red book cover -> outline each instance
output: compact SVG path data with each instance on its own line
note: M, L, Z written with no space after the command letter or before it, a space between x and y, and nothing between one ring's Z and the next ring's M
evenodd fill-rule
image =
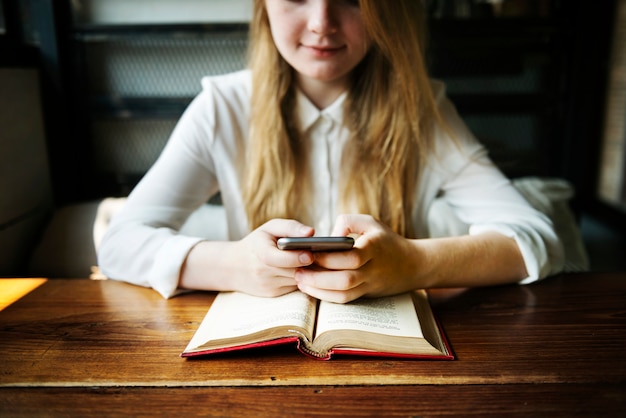
M319 310L319 303L309 300L307 296L298 292L278 298L262 298L230 292L220 294L205 317L191 342L180 356L189 358L266 347L291 345L304 354L315 359L328 360L336 356L358 356L434 360L453 360L454 356L441 325L431 310L426 292L421 291L412 295L408 294L358 302L351 305L332 304L324 306L324 315ZM303 324L319 323L321 315L326 317L322 322L326 328L322 330L295 325L290 322L275 323L266 326L265 320L294 316L308 318ZM321 336L311 337L319 331ZM363 328L358 327L364 323L368 324ZM375 330L373 324L381 329Z

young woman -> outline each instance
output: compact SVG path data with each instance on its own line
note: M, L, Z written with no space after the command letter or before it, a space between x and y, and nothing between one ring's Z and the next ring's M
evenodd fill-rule
M254 0L249 70L203 79L203 89L182 117L162 155L132 193L123 209L114 219L99 249L99 264L106 276L154 288L167 298L181 289L235 290L263 296L276 296L298 289L320 299L339 302L398 293L419 288L487 285L520 282L526 284L561 270L562 248L548 219L530 207L488 158L485 150L469 132L446 97L442 84L429 80L423 58L424 16L420 0ZM178 233L188 216L218 190L222 197L228 225L228 241L214 241ZM276 247L279 236L355 235L355 249L343 252L282 251ZM428 212L436 198L444 200L469 227L467 235L429 239Z

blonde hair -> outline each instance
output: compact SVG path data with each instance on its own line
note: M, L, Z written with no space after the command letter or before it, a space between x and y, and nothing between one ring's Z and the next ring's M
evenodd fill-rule
M432 146L433 123L439 120L424 60L425 24L422 2L418 0L359 0L366 30L372 41L372 46L365 58L354 70L345 110L345 123L352 134L344 150L340 189L340 211L370 214L403 236L414 236L411 215L417 176ZM274 45L264 0L255 0L250 33L251 44L249 61L253 83L248 153L243 195L250 226L254 229L271 218L295 218L307 223L311 181L295 112L295 91L293 70L283 59Z

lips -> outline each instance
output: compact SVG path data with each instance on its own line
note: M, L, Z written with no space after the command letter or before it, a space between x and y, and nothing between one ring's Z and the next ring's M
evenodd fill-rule
M303 46L310 51L315 55L319 57L329 57L334 55L338 53L344 49L344 46L335 47L331 46L306 45L305 45Z

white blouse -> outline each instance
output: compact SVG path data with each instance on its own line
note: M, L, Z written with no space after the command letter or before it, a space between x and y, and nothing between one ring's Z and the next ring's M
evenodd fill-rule
M238 240L250 233L241 193L245 167L245 156L250 108L251 80L250 72L246 70L226 75L206 77L202 81L203 89L186 110L158 160L132 192L122 210L115 215L99 247L99 265L105 275L111 278L153 288L166 297L176 294L180 270L188 252L196 243L213 235L205 230L180 233L181 228L191 214L217 192L221 192L228 232L226 239ZM439 109L455 138L456 142L441 130L436 130L435 149L419 179L413 215L414 228L420 238L429 238L428 212L436 198L444 199L459 219L470 226L469 233L475 234L487 231L497 231L515 239L520 249L529 275L520 283L529 283L560 271L564 260L561 245L548 218L530 206L488 158L486 150L469 131L446 96L444 86L438 82L432 82ZM310 151L311 167L314 172L314 225L317 235L328 235L332 229L337 213L338 180L342 150L349 134L342 122L345 94L324 110L318 110L302 93L297 98L298 113ZM224 225L215 225L215 229L222 229Z

